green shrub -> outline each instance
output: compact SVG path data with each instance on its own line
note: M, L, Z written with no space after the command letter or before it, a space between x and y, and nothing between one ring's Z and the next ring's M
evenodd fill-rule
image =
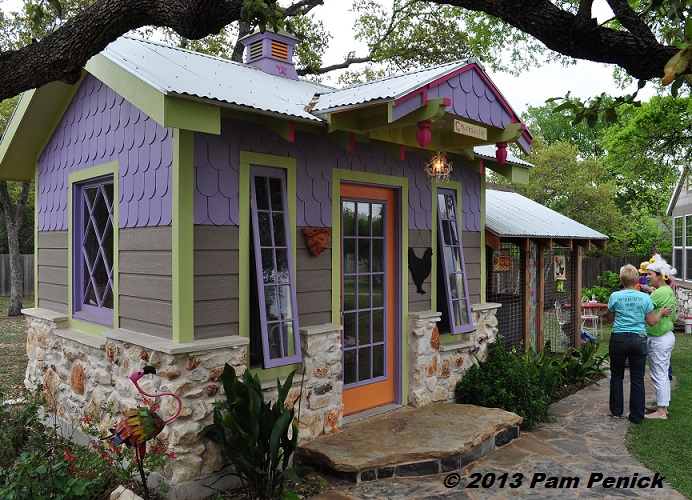
M550 403L564 385L594 382L605 374L607 368L604 364L609 355L597 356L594 344L587 342L579 349L568 349L563 353L551 353L547 350L534 354L529 348L522 354L505 351L499 337L490 346L489 353L487 361L473 366L457 384L456 389L457 402L482 406L499 408L513 412L523 417L522 428L529 430L535 428L539 422L547 420Z
M534 379L548 375L538 373L534 370L529 370L529 364L525 362L525 357L514 352L506 352L499 337L489 347L489 353L487 361L473 366L457 384L456 389L457 403L470 404L493 408L500 408L517 414L523 417L522 428L529 430L535 428L540 421L547 420L550 397L545 391Z
M590 288L586 287L582 288L581 296L587 298L589 301L594 295L598 302L607 303L612 293L620 289L620 281L619 274L612 271L604 271L604 273L596 278L600 284Z
M293 404L287 409L286 400L296 370L291 372L283 385L277 379L278 399L273 405L264 401L259 376L246 373L241 383L230 365L226 363L223 374L223 384L226 396L226 402L214 403L213 423L205 427L200 434L207 437L219 445L225 456L230 459L235 467L235 474L240 478L243 487L250 498L267 499L281 498L284 493L284 479L298 482L301 476L307 475L313 469L299 465L292 469L288 468L291 457L296 450L298 437L298 422L295 418Z

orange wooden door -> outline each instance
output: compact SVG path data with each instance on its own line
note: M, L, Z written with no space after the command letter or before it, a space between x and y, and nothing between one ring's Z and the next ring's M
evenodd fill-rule
M396 260L395 224L396 192L392 189L367 185L341 184L341 262L342 354L344 387L343 394L344 414L349 414L393 402L396 398L396 329L395 310L398 295L394 292Z

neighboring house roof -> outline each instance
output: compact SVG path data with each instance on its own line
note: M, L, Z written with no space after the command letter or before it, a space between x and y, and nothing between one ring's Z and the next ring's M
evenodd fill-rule
M685 185L686 180L689 174L689 166L685 166L680 175L672 195L669 201L666 214L669 216L673 216L673 211L678 201L682 189Z
M100 54L114 63L167 95L191 96L259 110L272 112L313 121L323 120L304 110L315 94L333 89L324 85L303 80L294 80L269 74L256 67L155 42L127 36L122 36L108 45ZM228 82L243 82L229 86Z
M487 189L486 194L486 228L497 236L504 237L575 239L606 240L607 236L567 217L515 192Z

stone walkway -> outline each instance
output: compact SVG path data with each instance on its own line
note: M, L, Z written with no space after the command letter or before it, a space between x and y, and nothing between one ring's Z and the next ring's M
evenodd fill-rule
M590 386L552 405L550 411L556 422L543 424L535 432L522 432L521 436L456 473L388 480L379 480L358 484L328 478L329 490L314 498L343 500L362 499L383 500L469 498L608 498L621 497L682 499L686 498L660 479L660 475L646 468L629 454L625 445L625 435L630 424L628 419L611 419L608 409L609 379L604 379L599 386ZM665 421L646 421L641 425L665 425ZM647 396L654 393L647 373ZM627 401L629 389L626 379L625 396Z

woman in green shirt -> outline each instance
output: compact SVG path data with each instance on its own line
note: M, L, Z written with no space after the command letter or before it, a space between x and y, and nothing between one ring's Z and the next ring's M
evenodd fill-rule
M672 276L676 274L676 269L671 267L659 254L655 254L647 268L647 276L650 284L655 288L650 297L654 305L654 313L664 307L672 308L672 312L669 316L663 317L655 326L647 326L647 334L649 338L648 353L650 375L656 391L657 407L647 407L646 409L653 412L644 416L650 419L667 419L667 412L671 396L670 381L668 375L668 370L675 341L673 330L677 307L677 299L669 284Z

